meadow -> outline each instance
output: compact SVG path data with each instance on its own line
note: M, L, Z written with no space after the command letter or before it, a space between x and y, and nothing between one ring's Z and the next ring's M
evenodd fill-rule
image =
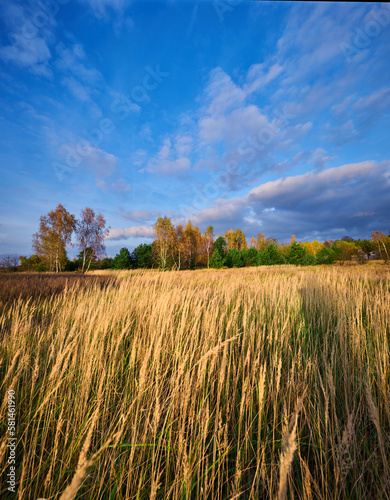
M1 433L0 450L1 498L8 499L214 499L390 499L390 268L386 265L308 267L278 266L236 269L161 272L148 270L94 272L79 278L59 277L28 275L0 278L0 363ZM9 449L7 445L7 393L15 390L16 420L16 494L7 489Z

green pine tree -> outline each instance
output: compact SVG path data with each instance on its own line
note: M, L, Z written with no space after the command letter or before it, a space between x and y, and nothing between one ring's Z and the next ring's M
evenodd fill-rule
M280 254L275 244L271 243L261 252L259 253L258 264L261 265L275 265L284 264L285 262L284 256Z
M220 254L218 250L214 250L212 257L210 259L210 267L213 268L219 269L223 267L224 263L224 259Z
M112 262L112 268L115 269L131 269L132 267L132 260L131 255L128 249L124 247L120 250L120 251L114 258Z
M243 266L243 263L240 251L236 250L238 249L233 248L228 251L225 258L225 264L229 267L236 267L238 268Z

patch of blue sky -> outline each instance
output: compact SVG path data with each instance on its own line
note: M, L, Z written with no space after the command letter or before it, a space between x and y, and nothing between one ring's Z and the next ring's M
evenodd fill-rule
M339 237L341 229L353 236L369 237L371 229L389 230L390 144L388 137L390 109L390 11L388 4L223 1L171 1L79 0L40 2L29 0L3 4L0 13L0 153L1 191L0 252L31 253L31 235L38 229L39 217L61 203L76 216L87 205L103 212L113 230L107 243L111 254L124 244L131 248L152 237L151 226L158 215L168 214L176 224L189 218L203 230L212 223L218 233L240 226L249 238L260 231L286 241L292 232L300 239Z

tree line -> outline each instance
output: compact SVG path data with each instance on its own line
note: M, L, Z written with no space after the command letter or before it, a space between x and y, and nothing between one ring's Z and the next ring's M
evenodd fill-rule
M205 267L215 268L289 264L302 265L332 264L336 262L343 263L353 260L363 264L372 258L376 258L388 262L390 253L390 236L378 231L374 231L370 240L364 239L355 240L347 235L338 241L328 240L322 243L316 240L309 242L297 242L293 234L289 244L279 243L274 237L267 237L262 233L258 233L257 238L252 238L248 244L242 229L230 230L215 238L213 226L209 226L203 234L200 230L189 221L185 227L181 224L175 226L167 216L158 218L154 226L155 234L155 241L149 245L140 245L131 254L127 248L122 248L115 258L111 259L110 266L115 269L127 269L141 267L157 267L163 270L178 270Z
M289 264L300 265L332 264L336 262L343 263L352 259L364 264L372 257L388 262L390 253L390 236L378 231L374 231L370 240L363 239L355 240L347 235L340 240L328 240L322 243L316 240L309 242L297 242L293 234L289 244L279 243L276 238L266 236L262 233L258 233L257 238L251 238L249 245L243 231L238 228L234 231L230 229L215 239L213 226L209 226L203 234L189 222L185 228L181 224L175 227L169 217L159 217L154 226L156 239L152 246L153 261L162 269L191 269L197 267L210 267L215 268Z
M109 232L104 216L87 207L82 210L78 220L60 204L55 209L40 218L39 229L33 236L33 247L36 253L29 258L21 256L18 260L10 256L0 258L0 268L11 270L60 272L65 271L78 271L85 272L91 269L117 269L158 268L164 270L179 270L209 267L214 268L288 264L299 265L309 265L341 263L352 260L363 264L373 257L388 262L390 254L390 230L388 236L379 230L371 232L371 239L354 239L347 236L337 240L298 242L293 234L289 243L279 243L275 238L260 233L248 243L244 233L241 229L225 231L224 235L215 236L213 226L209 226L203 233L188 220L187 225L179 224L175 226L169 216L159 217L154 225L155 238L152 244L140 244L131 252L126 247L122 248L114 258L106 258L104 241ZM70 261L67 256L67 248L76 245L79 250L78 257Z

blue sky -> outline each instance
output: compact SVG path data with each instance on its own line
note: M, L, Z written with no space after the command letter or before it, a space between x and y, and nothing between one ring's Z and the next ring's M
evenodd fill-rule
M77 217L86 205L104 214L111 229L106 253L113 256L122 245L132 249L140 243L153 241L152 226L158 216L168 215L176 224L189 219L203 231L212 223L217 234L240 227L249 239L260 232L287 242L294 233L298 240L335 239L345 235L370 237L370 230L390 230L390 7L386 4L291 2L260 2L233 0L198 1L49 0L2 2L0 9L0 162L1 184L0 253L32 254L31 237L38 228L39 218L61 203Z

